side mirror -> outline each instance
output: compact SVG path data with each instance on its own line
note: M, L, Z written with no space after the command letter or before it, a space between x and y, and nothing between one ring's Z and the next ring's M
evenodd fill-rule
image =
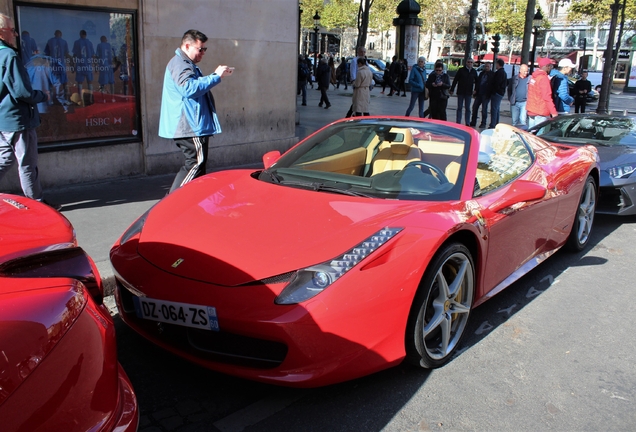
M263 160L264 168L267 169L273 165L280 157L281 155L280 151L271 151L263 155L262 160Z
M510 187L502 197L491 205L488 209L493 212L497 212L503 209L518 203L538 200L544 197L547 191L546 187L535 182L524 180L516 180Z

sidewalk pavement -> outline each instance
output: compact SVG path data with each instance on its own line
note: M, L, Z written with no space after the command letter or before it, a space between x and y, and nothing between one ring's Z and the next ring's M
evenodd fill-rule
M175 173L151 177L140 176L87 184L73 185L46 190L47 200L63 205L61 211L75 227L78 243L94 260L102 277L107 295L112 295L114 284L113 272L109 260L109 250L122 233L141 215L167 194L171 186ZM307 106L302 106L300 97L296 98L299 123L296 127L296 136L301 139L323 126L345 116L351 104L352 88L335 90L332 88L327 92L332 106L328 109L318 107L321 92L307 88ZM381 93L381 87L376 87L371 94L371 115L404 115L410 100L410 93L405 97L398 96L388 97ZM505 99L501 107L501 122L510 123L509 104ZM449 120L454 120L456 112L456 98L451 96L447 112ZM210 158L214 158L214 153L211 149ZM108 302L112 306L112 297Z

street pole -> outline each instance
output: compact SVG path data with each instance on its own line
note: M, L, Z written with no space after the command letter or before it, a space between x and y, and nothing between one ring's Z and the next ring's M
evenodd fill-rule
M528 0L527 5L524 27L524 32L521 51L521 64L528 64L529 58L530 38L532 34L533 26L533 21L535 13L536 5L536 0Z
M530 76L532 74L534 70L534 66L536 58L536 47L538 35L538 28L534 26L532 34L534 35L533 40L533 45L531 55L530 68L530 73L529 71ZM522 64L526 64L528 62L524 62L522 59Z

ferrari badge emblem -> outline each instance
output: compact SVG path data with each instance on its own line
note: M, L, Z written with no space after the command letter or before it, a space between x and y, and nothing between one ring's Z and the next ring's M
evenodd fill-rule
M176 260L172 265L173 268L177 268L178 266L184 262L184 259L180 258Z

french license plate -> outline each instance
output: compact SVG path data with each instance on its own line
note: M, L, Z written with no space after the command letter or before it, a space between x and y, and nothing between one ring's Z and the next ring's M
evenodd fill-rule
M214 307L167 301L133 296L136 314L140 318L195 328L209 330L219 331L218 318Z

